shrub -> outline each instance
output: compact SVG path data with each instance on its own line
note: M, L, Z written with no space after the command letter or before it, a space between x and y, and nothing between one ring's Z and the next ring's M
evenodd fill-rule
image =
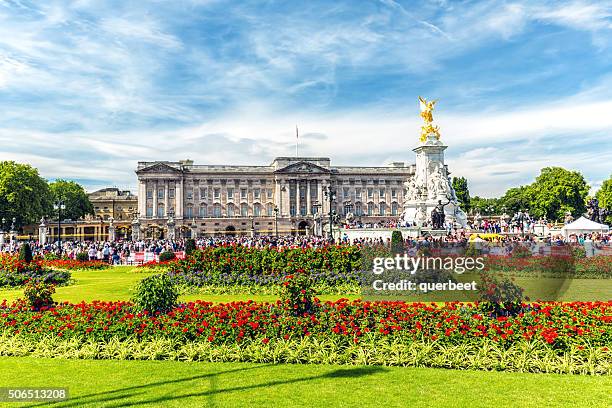
M289 311L296 316L300 316L306 313L312 313L314 310L314 297L316 294L313 288L313 280L308 274L301 272L291 275L286 276L283 283L284 289L282 295L283 302L287 303L289 307Z
M401 231L396 230L392 232L391 241L391 251L396 254L398 253L402 253L404 250L404 244L403 237Z
M186 255L189 255L193 253L196 249L196 244L194 239L190 238L186 240L185 245L185 251Z
M88 253L84 252L78 252L76 256L76 260L80 262L85 262L89 261L89 257Z
M173 251L165 251L159 254L159 262L169 261L175 259L176 257Z
M161 274L146 278L138 284L133 301L139 309L151 313L159 312L164 313L170 310L176 305L179 295L178 291L167 274Z
M31 249L29 243L25 242L21 247L19 253L19 260L21 260L28 264L32 261L33 258Z
M28 305L36 310L39 310L43 307L53 306L53 301L52 296L55 292L55 286L52 284L48 284L37 280L33 280L28 282L25 287L24 292Z

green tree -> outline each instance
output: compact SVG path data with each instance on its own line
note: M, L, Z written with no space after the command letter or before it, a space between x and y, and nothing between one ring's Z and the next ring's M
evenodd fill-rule
M599 206L607 209L610 213L606 220L608 223L612 223L612 174L609 179L605 180L602 184L601 188L596 192L596 197L599 201Z
M578 216L584 213L586 209L585 201L589 188L582 174L576 171L571 171L558 167L548 167L542 169L540 174L536 179L528 188L528 194L530 198L530 206L531 213L537 217L546 216L547 219L554 220L562 220L566 212L571 212L573 216Z
M76 220L81 218L88 214L94 214L93 206L88 197L87 193L81 185L73 181L67 181L60 178L49 184L49 187L54 201L62 200L66 207L66 209L62 211L62 218Z
M17 227L21 226L25 224L37 222L43 216L49 214L52 208L52 197L47 182L39 175L38 170L26 164L22 164L11 161L0 161L0 215L8 220L15 218Z
M452 186L455 191L458 200L462 209L467 213L470 209L470 196L467 179L464 177L453 177L452 182Z
M470 208L472 209L472 213L479 213L482 215L493 215L499 213L499 198L484 198L477 196L475 196L470 199Z
M504 195L500 199L499 205L501 206L502 211L505 211L511 214L513 214L517 212L526 210L530 211L530 204L529 190L528 186L521 186L519 187L515 187L508 189Z

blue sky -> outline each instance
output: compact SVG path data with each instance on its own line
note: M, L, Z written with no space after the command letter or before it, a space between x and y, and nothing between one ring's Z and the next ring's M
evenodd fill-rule
M448 145L447 161L454 175L467 176L473 195L494 196L513 186L530 182L542 167L556 165L581 171L595 189L612 171L612 1L427 1L373 0L286 2L268 1L47 1L0 0L0 158L29 163L39 168L44 177L77 179L90 189L108 186L134 188L136 161L191 159L202 164L267 164L277 155L294 155L295 125L300 125L300 154L329 156L336 165L382 165L392 161L413 161L419 130L417 95L440 99L434 116Z

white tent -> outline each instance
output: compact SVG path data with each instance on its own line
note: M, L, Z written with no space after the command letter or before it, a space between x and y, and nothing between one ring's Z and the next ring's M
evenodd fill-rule
M567 238L569 235L576 234L584 234L596 232L601 233L605 233L609 231L610 227L604 224L600 224L581 216L581 217L573 222L562 227L561 230L563 236Z

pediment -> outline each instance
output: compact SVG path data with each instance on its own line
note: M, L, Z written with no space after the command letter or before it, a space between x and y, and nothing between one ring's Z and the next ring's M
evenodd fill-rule
M317 174L321 174L330 173L329 169L324 168L315 164L304 161L294 163L280 169L276 170L276 173L294 174L301 173Z
M146 167L136 171L137 174L164 173L180 173L180 170L167 164L162 162L158 162Z

